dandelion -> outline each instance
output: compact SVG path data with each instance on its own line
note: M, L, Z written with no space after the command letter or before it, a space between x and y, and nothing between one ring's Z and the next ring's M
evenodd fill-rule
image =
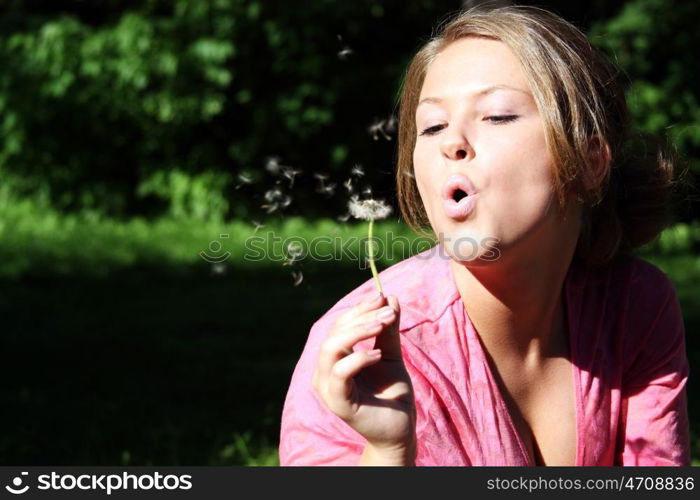
M368 230L368 259L377 289L381 294L383 292L376 267L374 255L373 224L375 219L379 220L388 217L391 212L391 207L380 200L369 199L361 200L356 196L352 196L348 205L349 213L355 218L369 221Z
M292 271L291 275L294 280L293 285L297 286L302 283L303 279L303 275L301 271L296 272Z

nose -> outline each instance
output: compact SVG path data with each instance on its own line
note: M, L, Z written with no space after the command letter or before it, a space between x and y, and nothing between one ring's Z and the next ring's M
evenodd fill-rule
M457 130L450 131L446 129L440 146L442 154L448 159L457 161L465 159L468 155L473 155L473 151L471 146L463 133Z

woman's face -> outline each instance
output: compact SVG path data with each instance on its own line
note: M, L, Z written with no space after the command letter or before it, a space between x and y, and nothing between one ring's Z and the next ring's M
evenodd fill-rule
M432 227L452 257L464 261L493 255L496 248L501 253L536 249L543 239L556 237L557 223L553 163L546 144L543 124L528 83L517 59L504 43L490 39L468 38L456 41L445 48L429 66L416 111L417 139L413 156L417 186ZM461 191L465 191L470 194L459 202Z

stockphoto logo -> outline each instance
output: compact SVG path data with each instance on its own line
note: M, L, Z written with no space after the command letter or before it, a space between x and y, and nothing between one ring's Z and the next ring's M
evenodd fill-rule
M151 474L136 475L125 472L121 474L96 475L88 474L75 475L71 474L59 474L54 472L37 476L37 490L76 490L105 491L109 495L116 490L188 490L192 488L191 475L163 475L158 472ZM30 488L27 478L29 472L21 472L21 475L13 478L10 484L5 486L6 490L11 493L17 495L25 494Z

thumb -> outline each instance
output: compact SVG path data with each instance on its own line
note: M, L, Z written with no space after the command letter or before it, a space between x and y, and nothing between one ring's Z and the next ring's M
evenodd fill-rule
M399 330L401 310L398 300L395 296L391 295L386 297L387 303L396 311L396 315L394 321L385 327L381 333L375 337L374 349L382 349L382 360L398 360L402 359L400 344L400 339Z

